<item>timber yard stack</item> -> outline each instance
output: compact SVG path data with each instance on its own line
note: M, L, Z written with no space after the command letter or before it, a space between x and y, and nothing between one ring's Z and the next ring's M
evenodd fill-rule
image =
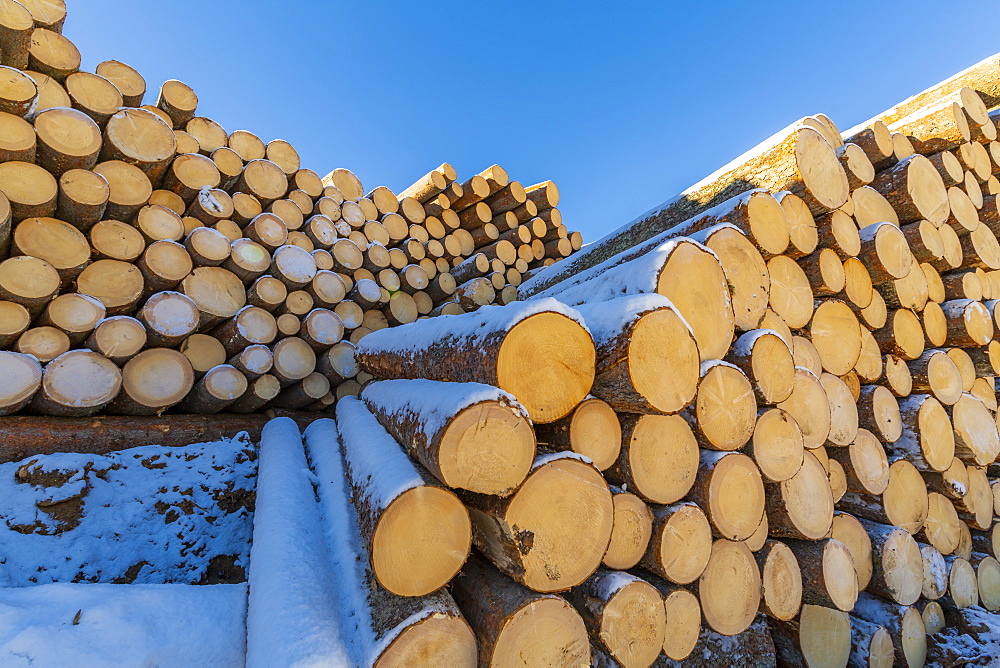
M398 197L382 185L367 192L351 171L337 168L324 179L301 165L296 149L282 139L265 143L248 131L227 132L215 121L198 115L196 92L179 80L164 82L154 104L143 104L146 82L133 68L114 60L99 64L94 73L80 71L80 52L61 32L66 7L59 0L0 0L0 345L8 350L0 355L0 415L24 411L61 416L83 416L101 412L135 415L158 414L174 406L186 413L253 412L267 407L324 410L368 379L353 363L353 348L367 333L429 315L461 313L486 304L512 302L524 273L579 250L581 237L562 226L557 187L550 181L525 188L496 165L462 183L449 164L431 172Z
M823 115L804 118L677 197L587 249L562 225L554 183L523 187L496 165L462 182L447 163L396 195L383 186L367 191L349 170L336 169L325 178L301 168L294 148L198 117L195 91L177 80L164 83L154 105L143 105L143 77L117 60L81 73L79 51L60 33L66 10L60 0L0 0L0 344L0 413L153 415L165 412L257 412L269 407L326 410L336 417L310 425L294 471L312 468L307 499L319 501L335 561L346 635L365 665L533 665L768 664L824 666L953 663L981 658L955 654L1000 611L1000 475L995 376L1000 375L1000 208L1000 56L995 56L843 134ZM302 582L271 590L296 595ZM250 572L251 611L259 588Z
M951 664L965 659L947 639L983 631L982 619L1000 622L1000 556L997 403L994 378L1000 373L1000 343L994 340L1000 314L1000 144L997 140L1000 64L998 55L843 135L825 115L804 118L661 207L565 260L539 271L519 287L521 302L375 332L358 344L356 362L376 380L337 404L336 415L348 482L339 504L353 502L359 521L354 556L368 568L355 582L366 593L383 661L431 647L450 662L477 652L479 665L649 665L655 662L758 665L772 661L809 666ZM449 632L419 628L420 611L437 613Z

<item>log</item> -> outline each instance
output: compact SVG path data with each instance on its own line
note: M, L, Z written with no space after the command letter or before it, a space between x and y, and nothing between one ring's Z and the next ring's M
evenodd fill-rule
M954 431L954 455L963 460L979 466L985 466L996 459L1000 452L1000 436L997 431L996 421L983 402L969 393L964 393L951 409L951 421Z
M70 223L82 231L90 230L103 217L110 194L110 188L106 180L100 174L82 169L72 169L62 174L59 180L59 189L57 200L56 217Z
M32 356L10 351L0 351L0 365L3 369L3 375L6 380L0 393L0 415L10 415L16 413L26 406L40 388L43 375L43 370L38 360ZM8 442L4 439L5 447Z
M620 570L630 569L637 565L645 553L652 534L653 514L649 507L637 496L618 488L611 487L614 514L611 540L601 563L610 568Z
M362 641L355 643L352 662L384 668L395 665L410 665L423 661L444 665L473 665L476 655L476 639L450 595L443 590L415 598L395 596L377 584L370 566L371 559L358 529L358 518L350 502L349 489L345 484L345 467L337 449L328 446L338 440L337 428L332 420L320 420L310 426L305 435L309 460L316 469L318 496L328 535L350 536L349 540L333 544L333 566L339 576L361 594L343 601L350 610L349 614L365 625Z
M582 305L578 310L589 325L597 351L596 376L592 392L618 411L636 413L674 413L684 408L694 398L698 383L698 349L690 329L668 300L658 295L638 295L605 302ZM672 350L670 357L649 354L655 350Z
M516 583L498 571L483 558L473 555L453 583L452 591L459 606L474 630L479 641L479 666L504 666L530 655L531 660L554 664L564 660L578 664L590 664L590 656L587 629L581 616L566 600L552 594L538 594Z
M361 393L361 399L390 435L445 485L485 494L508 496L519 486L526 476L534 458L534 435L525 411L511 395L492 387L473 383L449 384L425 380L389 380L368 384Z
M797 423L802 433L804 446L808 448L815 448L825 443L830 433L832 422L830 403L825 387L815 375L804 367L796 367L792 392L786 400L776 406L787 412Z
M797 473L790 478L778 484L768 484L765 489L765 508L771 535L812 540L817 540L829 534L833 519L833 497L824 467L812 452L806 451L802 465Z
M235 315L247 302L247 294L242 282L234 273L219 267L196 267L181 283L181 291L197 304L201 313L201 327L208 328Z
M960 521L955 506L949 498L937 492L928 492L928 515L924 525L916 536L943 554L951 554L958 546L961 534Z
M760 409L751 442L745 447L745 452L753 458L766 482L777 483L789 479L798 472L802 464L804 451L802 433L793 417L783 410L776 408Z
M770 288L770 279L762 252L757 250L752 242L738 226L730 223L722 223L708 228L693 235L693 238L714 252L718 258L730 286L735 328L740 331L747 331L757 328L766 309ZM764 195L758 191L757 196Z
M106 310L103 304L94 297L78 293L64 293L47 304L45 311L36 324L55 327L64 332L72 344L77 345L83 342L106 315ZM5 321L16 328L21 322L21 314L27 315L26 309L7 301L8 306Z
M923 575L921 591L921 596L929 601L934 601L942 597L947 592L948 578L948 568L943 556L939 550L929 545L921 545L920 549L923 565ZM926 622L929 615L934 614L933 608L927 615L923 615ZM928 630L930 633L937 632Z
M363 544L369 554L372 573L382 587L399 596L422 596L437 590L456 574L466 559L471 541L471 528L468 515L455 495L434 482L425 470L410 462L398 445L359 400L345 399L337 403L337 417L348 478L353 490ZM390 470L395 477L390 486L384 483Z
M29 51L34 23L30 12L21 3L5 2L0 17L0 51L2 55L0 61L3 65L23 70L27 68Z
M142 292L146 294L159 291L175 289L181 281L191 274L193 263L190 255L182 245L174 241L162 240L150 244L136 263L145 286Z
M744 543L721 539L714 542L708 563L696 585L704 619L711 628L722 635L735 635L746 630L754 620L761 598L761 576L752 552Z
M147 335L147 345L152 347L175 348L185 339L195 332L199 323L199 311L197 306L191 299L180 293L167 291L153 294L136 314L137 319L145 326Z
M802 576L802 602L809 605L820 605L850 612L853 608L858 596L858 587L852 554L846 545L835 539L830 538L816 541L787 539L785 543L797 560Z
M593 465L572 455L555 454L539 456L525 481L513 495L505 498L464 492L463 497L473 522L473 539L478 549L503 572L534 591L551 592L566 590L581 583L596 570L610 542L613 518L613 503L605 482ZM562 508L573 508L571 513L558 512ZM541 508L556 512L539 512Z
M761 573L762 589L762 596L760 604L760 611L771 618L784 621L792 620L801 610L803 589L802 574L797 557L785 543L774 540L767 540L762 548L754 554Z
M189 360L182 354L174 350L162 348L152 348L139 353L126 362L122 370L122 388L117 397L107 407L108 411L114 414L133 415L158 415L182 400L192 388L194 384L194 374ZM157 378L155 383L150 382L149 378Z
M850 616L845 612L831 608L807 604L803 606L801 614L797 618L788 621L774 622L770 624L776 652L780 661L789 665L828 666L846 666L852 649Z
M194 386L188 395L179 405L180 410L191 413L217 413L223 410L238 399L247 391L248 385L247 378L237 369L227 364L221 364L209 370Z
M834 517L830 537L839 541L845 545L851 553L858 584L858 592L866 589L871 580L873 572L872 557L872 541L864 525L852 515L841 511L836 511Z
M895 656L895 652L888 632L884 626L866 621L853 616L850 621L851 625L852 649L847 665L853 668L892 668Z
M855 615L867 621L878 624L887 630L895 650L895 661L897 665L924 666L927 652L927 639L926 630L920 612L915 608L887 602L866 593L862 593L854 610Z
M270 371L273 365L273 356L270 350L265 345L253 344L246 347L235 355L228 359L227 363L239 370L249 380L254 380ZM192 356L190 347L186 349L182 343L181 351L191 360L197 374L205 373L207 369L199 368ZM184 342L189 345L192 338L218 340L206 335L193 335ZM221 359L225 360L225 350L220 345L219 349ZM212 364L210 369L218 364Z
M841 465L846 476L846 489L857 493L878 495L884 493L889 481L889 463L881 442L869 431L861 429L854 440L845 448L834 448L829 456Z
M56 210L58 190L56 180L49 172L37 165L25 162L13 161L0 164L0 181L3 185L1 191L9 202L11 216L14 223L30 218L52 216Z
M758 468L750 458L740 453L707 451L703 449L700 463L689 498L705 510L716 536L732 540L742 541L750 537L758 527L764 514L765 498L764 485Z
M36 105L39 95L38 87L31 77L15 68L4 66L0 72L5 82L0 89L0 112L7 113L21 117L28 115Z
M535 434L539 445L544 445L546 449L555 451L564 450L572 451L588 457L602 471L611 466L618 458L622 443L622 429L617 416L610 406L596 397L588 396L566 416L552 423L535 425Z
M134 69L128 65L119 61L109 60L97 65L95 72L111 81L121 93L123 98L123 105L129 107L140 107L146 90L146 83L142 76ZM60 13L64 15L64 10Z
M8 301L2 301L0 304L0 346L6 347L15 342L22 333L27 329L31 322L31 317L26 308L19 304Z
M432 320L417 322L402 330L386 329L368 335L358 349L358 359L364 370L379 378L424 378L463 382L481 382L499 387L516 396L534 422L552 422L569 413L586 395L592 383L595 354L591 337L574 319L575 313L552 300L535 300L531 302L503 307L485 307L476 313L448 320L445 330ZM414 341L420 341L419 350L413 348Z
M76 288L78 292L96 297L103 303L109 315L117 315L131 312L142 295L144 284L142 273L136 265L115 260L99 260L88 265L77 277Z
M70 342L68 336L63 332L53 327L42 326L40 327L33 327L24 332L18 339L14 348L17 352L31 355L37 358L42 364L47 363L70 349Z
M279 394L281 387L280 383L276 377L270 374L265 374L248 383L248 388L239 398L230 405L229 409L235 413L252 413L259 410L265 406Z

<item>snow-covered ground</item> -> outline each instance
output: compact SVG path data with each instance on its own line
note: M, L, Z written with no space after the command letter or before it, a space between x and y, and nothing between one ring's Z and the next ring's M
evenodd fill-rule
M0 665L5 667L38 666L52 668L85 666L89 668L135 666L181 667L206 666L221 668L244 665L246 597L246 584L202 586L188 585L130 585L58 583L29 587L0 589Z

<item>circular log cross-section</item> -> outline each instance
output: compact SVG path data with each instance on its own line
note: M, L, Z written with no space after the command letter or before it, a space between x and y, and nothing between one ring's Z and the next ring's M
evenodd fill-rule
M1000 453L1000 437L995 419L982 401L966 392L951 409L952 423L954 430L955 447L954 455L978 466L985 466L994 461Z
M794 363L792 353L783 339L775 331L764 329L758 329L745 333L737 339L727 359L741 369L750 381L759 402L767 404L773 404L786 400L791 393L794 377Z
M798 614L802 604L802 573L796 556L786 544L775 540L768 540L762 549L754 554L761 572L762 590L761 610L770 617L785 621L792 619Z
M569 450L589 457L600 470L604 471L614 464L618 458L622 443L622 430L617 414L608 404L594 397L589 397L583 401L568 415L555 422L542 425L535 425L535 432L538 443L556 450Z
M62 331L50 326L31 327L21 335L15 344L15 350L20 353L31 354L43 363L47 363L70 349L70 342L68 336Z
M41 389L33 401L34 409L44 414L62 416L83 416L90 415L100 410L115 398L122 386L122 375L117 366L105 357L89 350L75 350L64 353L45 366Z
M690 584L703 574L711 553L712 543L711 526L706 516L698 506L689 501L669 506L656 506L652 509L654 517L651 537L641 561L642 565L669 581L678 584Z
M637 496L631 493L612 488L614 515L611 539L602 563L609 568L621 570L629 569L637 565L643 556L649 543L652 533L653 516L648 506Z
M72 342L78 344L86 338L106 315L106 309L100 301L88 295L77 293L64 293L56 298L47 305L45 313L42 319L42 324L54 326L66 333Z
M776 485L768 485L766 497L766 509L771 535L817 540L827 535L832 525L834 507L833 496L826 471L820 461L810 452L805 452L802 465L794 476Z
M762 475L769 482L781 482L788 479L797 473L802 464L804 451L802 433L793 417L781 409L774 408L760 412L748 451L752 456Z
M115 260L100 260L87 266L76 279L77 291L97 298L103 303L109 315L117 315L130 312L140 298L144 285L143 277L138 267L132 264Z
M712 525L714 534L726 539L742 541L750 537L757 529L764 513L765 499L765 490L759 470L753 460L742 453L702 451L701 461L690 497L704 510Z
M611 495L598 470L589 463L569 458L555 458L538 465L513 495L507 498L474 495L466 498L473 523L478 529L474 534L475 545L509 576L533 590L542 592L561 591L580 584L597 569L609 544L612 529L613 505Z
M142 99L146 91L146 83L142 76L134 69L128 65L119 61L110 60L101 63L95 68L96 73L112 82L122 95L124 105L130 107L139 107L142 103ZM46 0L41 1L47 4Z
M9 415L17 412L27 405L38 390L42 380L42 369L39 361L32 356L10 351L0 351L0 368L5 382L0 387L0 415Z
M38 87L32 78L15 68L4 66L0 68L0 112L7 113L17 116L23 117L31 111L39 97Z
M704 245L717 255L730 286L735 328L740 331L747 331L757 328L767 306L770 283L766 265L761 253L744 234L727 225L721 225L705 233ZM750 227L756 222L772 227L782 239L772 242L772 247L787 246L787 225L781 208L770 194L758 191L752 194L747 208ZM761 243L761 248L766 250L765 243Z
M686 495L690 489L698 466L699 452L696 441L687 422L681 416L642 415L624 414L621 419L622 442L617 461L606 470L605 475L611 483L623 486L650 502L661 504L673 503Z
M713 545L709 561L698 582L698 594L705 620L712 629L724 635L736 635L750 626L757 612L761 597L761 582L760 573L752 552L744 543L718 539Z
M122 390L117 397L109 406L109 410L113 413L132 415L157 415L179 402L187 395L194 385L194 373L190 362L185 356L176 350L161 348L152 348L141 352L126 363L122 370Z
M756 419L756 403L751 383L738 367L724 362L714 361L703 363L694 410L700 445L714 450L729 451L739 449L751 439Z
M829 399L826 390L817 376L804 367L796 367L792 393L784 402L779 403L778 407L790 414L794 418L802 433L804 446L808 448L817 448L825 443L830 432L832 419Z
M838 511L834 517L830 537L843 543L850 551L858 583L858 592L866 589L873 575L872 554L872 541L865 528L857 518L847 513Z
M52 218L29 218L18 224L13 233L13 249L17 254L28 255L44 260L56 269L63 281L70 281L78 275L90 261L90 249L86 237L75 227L65 222Z
M848 305L838 300L828 300L821 303L814 312L810 326L810 339L818 352L824 370L840 377L853 369L860 358L862 346L861 328L857 317Z

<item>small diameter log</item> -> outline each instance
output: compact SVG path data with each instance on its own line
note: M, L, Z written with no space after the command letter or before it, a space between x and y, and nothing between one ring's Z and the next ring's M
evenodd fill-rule
M638 496L614 487L610 487L613 498L614 515L611 540L601 563L609 568L623 570L632 568L637 565L645 553L652 535L653 521L653 514L649 507Z
M230 247L229 258L222 263L223 268L229 270L246 285L257 279L270 268L271 259L270 255L265 247L247 238L241 238L232 242ZM272 277L267 277L270 283L278 284L287 292L284 284ZM284 299L283 295L279 301L267 303L271 308ZM210 266L206 261L202 266ZM253 304L260 306L267 308L261 304Z
M39 88L30 76L13 67L4 66L0 73L5 81L0 89L0 112L7 113L24 118L35 109L39 98Z
M198 227L186 236L183 242L189 253L195 266L218 266L236 256L234 252L234 246L227 237L217 230L207 227Z
M499 387L515 395L535 422L552 422L566 415L586 396L593 382L595 357L594 346L589 334L574 318L576 314L554 300L534 300L529 303L518 303L503 307L485 307L476 313L447 319L445 329L433 320L418 321L404 329L386 329L367 335L357 350L359 362L366 371L379 378L425 377L436 380L485 383Z
M101 145L101 131L97 124L85 114L75 109L57 107L42 111L35 118L33 123L37 133L37 163L57 178L66 172L73 169L92 170L97 163Z
M666 298L656 295L636 295L603 302L582 305L578 310L588 324L597 349L596 379L591 393L605 401L617 411L635 413L674 413L684 408L694 398L698 383L699 354L691 330ZM672 355L664 356L653 351L672 350Z
M951 421L945 409L938 400L928 394L916 394L905 398L899 403L903 429L899 439L887 446L887 451L895 457L904 457L921 471L944 471L950 466L955 452L955 438Z
M488 561L477 555L472 555L453 584L452 591L456 601L474 630L479 641L479 666L506 666L528 657L547 665L554 665L564 661L577 665L588 665L591 660L586 626L579 613L565 600L555 595L536 593L515 582L494 568Z
M23 305L33 317L40 313L48 302L57 294L60 284L58 272L46 261L30 256L18 256L0 262L0 298Z
M456 574L467 557L471 539L469 516L454 494L434 483L426 471L409 461L404 452L359 400L346 398L337 403L337 418L348 478L353 489L363 543L369 552L372 571L380 585L400 596L422 596L440 588ZM392 485L384 485L388 470L393 472Z
M331 385L329 379L317 372L312 372L303 379L284 388L278 396L272 402L272 407L294 410L305 409L321 399L330 393Z
M873 332L880 349L883 353L894 355L906 360L916 359L923 353L925 345L924 331L919 319L913 312L905 308L900 308L890 312L886 324Z
M273 359L273 367L271 373L279 379L284 387L306 377L315 370L317 358L313 349L301 338L290 336L279 341L272 347Z
M86 347L106 357L119 366L123 365L145 347L147 338L145 327L137 319L127 316L114 316L101 320L96 326L93 332L84 343Z
M194 385L194 374L189 359L175 350L161 348L150 348L131 358L122 368L122 390L112 403L108 405L108 412L113 414L136 415L158 415L179 402L185 397Z
M146 90L146 84L144 79L135 69L124 63L113 60L99 63L95 69L96 73L106 78L114 84L122 94L124 107L140 107Z
M947 345L964 348L973 348L985 346L992 340L994 329L993 321L989 311L981 302L964 299L944 302L941 307L947 320Z
M994 500L989 482L985 470L974 466L968 466L966 470L968 474L968 489L966 494L955 501L961 516L969 526L982 530L988 529L991 525ZM959 553L960 548L956 547L955 553ZM968 540L971 543L971 536L967 536ZM963 544L961 539L959 545Z
M561 591L580 584L596 570L610 542L613 519L613 503L606 484L595 467L574 455L554 454L539 457L524 483L514 494L506 498L468 493L462 494L473 522L475 544L500 570L531 589L546 592ZM573 512L560 512L571 507Z
M703 451L699 467L689 498L704 510L712 525L714 535L732 540L746 540L757 530L764 512L765 500L765 490L759 470L750 458L740 453Z
M830 536L844 544L851 553L858 584L858 591L864 590L871 580L873 571L872 560L872 541L864 526L857 518L847 513L839 511L835 513Z
M665 610L661 594L654 586L631 574L601 568L581 585L566 594L567 599L583 617L592 639L624 667L648 667L662 651L666 621Z
M198 101L198 97L189 86L178 80L169 80L162 85L155 105L167 114L173 122L174 129L183 128L194 116Z
M967 462L980 466L985 466L996 459L1000 452L1000 436L997 431L996 419L989 411L981 400L965 392L951 409L951 421L954 431L954 455Z
M759 327L761 319L766 309L770 290L770 279L763 255L735 224L722 223L697 233L692 237L716 253L730 286L735 328L740 331L748 331ZM751 203L758 201L765 193L757 192ZM767 199L774 201L768 194Z
M239 398L247 391L248 382L245 376L237 369L227 364L223 364L210 369L197 383L185 399L179 405L180 411L192 413L217 413L223 410Z
M930 161L922 155L913 155L901 161L891 168L876 175L871 187L887 198L898 215L901 223L908 223L923 219L940 226L946 221L949 213L947 193L941 176Z
M5 66L23 70L27 68L31 37L34 25L31 12L19 3L8 1L0 5L0 61Z
M778 659L788 665L826 667L847 666L852 649L851 618L848 613L831 608L806 604L797 618L787 621L774 622L770 625Z
M89 241L95 259L110 259L128 262L133 261L139 257L145 249L146 245L141 233L131 225L113 220L103 220L93 225L89 231ZM76 172L67 172L71 174Z
M924 599L931 601L939 599L947 593L948 579L948 568L943 556L939 550L929 545L921 545L920 549L923 566L923 573L921 595Z
M802 432L804 447L815 448L825 443L830 433L831 425L831 414L830 402L825 388L818 377L804 367L796 367L791 396L776 406L793 417Z
M922 477L913 464L905 460L897 460L889 466L889 483L882 495L878 496L848 492L840 501L840 507L853 514L873 521L900 527L914 535L922 527L926 519L928 510L927 491Z
M108 204L105 211L105 217L125 222L129 222L139 209L147 204L152 193L152 186L150 180L139 168L119 160L103 161L92 168L94 172L100 173L108 182L110 190Z
M360 397L385 429L434 475L447 486L481 493L507 496L523 481L534 459L534 436L525 411L511 395L492 387L474 383L448 384L424 380L389 380L366 385Z
M691 488L698 465L698 450L697 443L687 422L679 416L623 414L620 418L622 435L621 448L616 461L605 472L606 478L613 484L625 487L651 503L665 504L675 502L687 495Z
M920 358L909 363L910 370L913 384L912 389L921 393L930 393L943 404L950 406L955 404L962 395L963 387L962 376L957 366L946 351L933 349L924 352Z
M871 432L861 429L854 440L845 448L835 448L830 451L830 458L835 460L841 465L846 476L846 488L853 492L877 495L884 492L889 483L889 463L881 443Z
M182 342L178 350L188 358L192 365L196 378L203 376L208 370L226 362L226 352L220 341L212 336L204 334L193 334ZM242 371L250 378L256 378L258 374L252 374L247 371L248 365L241 364L238 359L245 353L257 360L259 356L254 354L254 349L263 346L251 346L243 351L239 356L233 358L229 363ZM271 352L265 348L267 355L266 364L267 368L262 373L271 368Z
M18 352L32 355L44 364L52 360L70 349L70 341L65 333L53 327L43 326L41 327L33 327L24 332L17 341L14 349Z
M842 260L834 250L827 248L822 248L816 252L798 261L808 279L814 295L819 296L832 296L842 291L846 284L846 276L843 265Z
M34 129L31 124L21 117L6 113L0 113L0 132L2 132L2 139L0 139L0 158L3 162L14 161L20 161L28 163L34 163L36 156L36 138Z
M714 542L708 563L696 586L705 621L714 630L724 635L735 635L747 629L754 620L761 600L761 576L753 554L743 542L733 542L721 539Z
M890 635L884 626L866 621L856 617L851 617L851 627L852 645L850 658L847 665L853 668L892 668L895 657L895 652Z
M338 441L337 427L332 420L320 420L310 425L305 434L309 460L316 471L318 497L327 534L347 537L332 554L338 577L360 595L345 600L351 617L365 622L365 630L358 635L351 653L358 664L382 668L426 662L438 665L472 665L476 659L476 639L450 595L443 590L421 597L398 597L379 586L369 565L371 561L350 498L350 489L345 486L345 466L337 448L329 446Z
M318 355L316 370L325 375L335 384L339 384L356 376L360 370L354 356L355 349L354 345L347 341L341 341L334 345L328 350Z
M895 651L895 665L906 665L911 667L924 666L927 652L927 638L926 629L920 612L915 608L888 602L867 593L861 593L853 613L856 617L880 625L888 631Z
M817 540L829 534L833 519L833 496L824 467L811 452L805 451L801 468L794 476L780 483L767 485L765 506L771 535L812 540Z
M144 284L142 273L136 265L114 260L99 260L88 265L76 279L76 288L78 292L96 297L103 303L109 315L131 313L142 295Z
M41 386L32 403L32 409L40 413L65 417L78 417L91 415L101 410L117 395L122 383L122 375L118 368L106 358L88 350L77 350L64 353L46 365Z
M244 394L229 406L228 410L235 413L250 413L258 411L266 405L279 394L281 387L279 381L273 375L265 374L248 383L248 387Z
M764 329L757 329L743 334L735 343L726 359L740 368L750 381L758 401L767 404L772 404L787 400L792 391L794 372L794 364L792 354L789 348L775 331Z
M775 540L767 540L762 548L754 554L761 573L762 593L760 611L771 618L784 621L792 620L801 610L803 591L803 578L798 559L795 554L785 543Z
M31 324L31 317L26 308L19 304L8 301L0 301L0 347L6 347L13 343Z
M55 327L67 334L71 343L78 345L90 334L107 313L104 305L94 297L78 293L64 293L49 303L37 324ZM11 319L11 323L19 322L18 311L9 307L17 307L27 315L23 308L7 301L9 314L0 309L0 320L5 315Z
M802 464L804 451L802 434L795 420L786 412L777 408L760 410L750 443L745 447L745 452L753 458L765 480L774 483L781 482L790 478L798 472Z
M0 351L0 364L5 382L0 389L0 415L11 415L18 412L30 402L40 387L43 375L42 367L37 359L32 356L10 351Z
M834 375L824 372L819 379L828 397L831 413L831 426L828 438L828 443L835 446L844 446L853 441L857 434L858 428L858 414L854 396L851 389L845 381Z
M200 315L197 305L189 298L178 292L165 291L156 293L150 297L138 312L136 317L147 329L147 345L152 347L173 348L177 346L197 329Z
M229 359L227 363L239 370L249 380L253 380L270 371L273 365L273 356L270 350L264 345L256 344L245 348ZM181 351L191 358L182 344ZM195 371L199 372L198 366L192 361ZM198 337L213 338L206 335L192 335ZM224 348L220 348L223 359L225 355ZM189 337L188 342L194 337Z
M202 329L207 328L235 315L247 302L247 294L242 282L235 274L219 267L196 267L181 283L181 291L197 304L201 313Z
M174 241L163 240L154 242L148 246L136 264L145 282L145 294L173 289L186 277L190 274L193 267L190 255L184 247Z
M552 423L535 425L535 434L539 444L550 450L569 450L589 457L600 470L605 470L617 461L622 443L622 428L615 412L607 403L595 397L587 397L570 414Z
M240 309L236 315L212 330L212 335L220 341L225 349L226 355L230 357L237 354L241 350L255 344L267 345L273 342L278 333L274 316L265 310L258 307L248 305Z
M853 608L858 596L858 585L851 552L840 540L828 538L814 541L786 539L786 544L794 555L800 567L802 575L802 601L807 604L828 606L848 612Z

